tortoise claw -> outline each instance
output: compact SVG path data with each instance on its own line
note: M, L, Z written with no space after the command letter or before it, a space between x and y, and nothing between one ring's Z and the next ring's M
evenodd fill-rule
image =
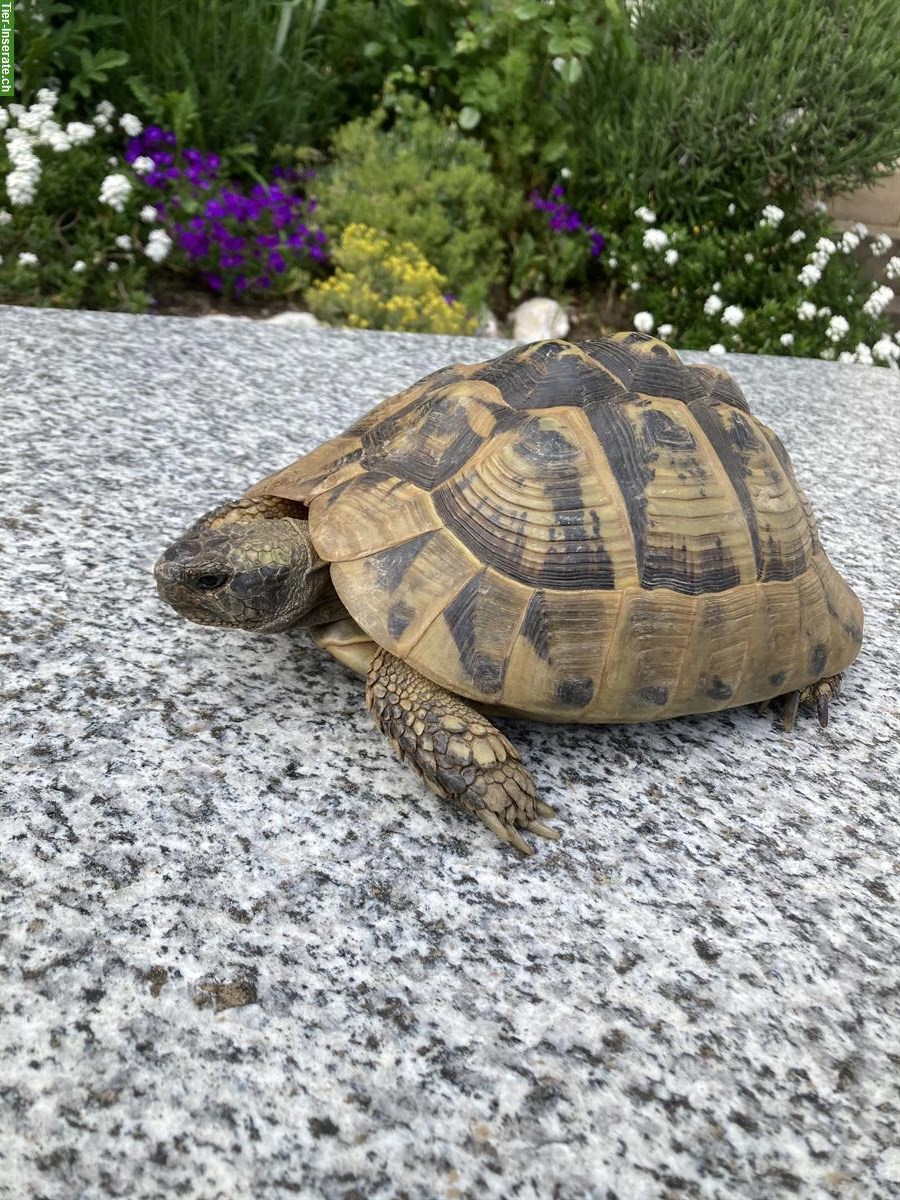
M538 821L532 820L525 823L524 828L537 835L552 840L559 840L560 836L558 831Z
M555 809L550 805L536 798L535 803L535 811L538 816L549 818L555 818L557 814Z
M828 725L829 715L829 705L828 698L823 690L817 693L816 704L818 720L821 728L825 729Z
M794 728L797 714L800 702L800 691L796 690L786 695L782 712L782 727L785 732L791 732Z
M533 848L523 839L514 826L504 824L495 813L487 809L479 809L477 815L486 827L490 829L501 840L512 845L522 853L529 856L534 853Z

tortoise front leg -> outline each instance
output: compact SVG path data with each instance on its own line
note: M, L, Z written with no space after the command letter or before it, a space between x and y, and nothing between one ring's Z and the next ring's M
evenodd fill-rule
M437 795L457 801L503 839L527 855L534 851L518 832L519 827L554 840L559 834L536 819L540 816L554 816L554 810L536 798L534 783L511 742L470 705L426 678L406 663L380 648L372 661L367 677L366 702L380 730L387 735L402 760L408 760Z

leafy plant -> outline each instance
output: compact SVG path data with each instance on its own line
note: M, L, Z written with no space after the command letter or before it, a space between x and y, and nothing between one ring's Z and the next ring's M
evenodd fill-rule
M575 132L571 160L573 192L580 202L617 195L627 214L647 196L663 218L693 223L721 215L732 200L745 214L754 212L771 197L786 207L796 207L805 195L836 192L870 182L900 158L900 74L897 70L897 48L900 43L900 7L892 0L654 0L636 7L633 31L639 57L626 63L601 40L587 63L584 85L559 97L570 128Z
M332 277L313 286L306 296L310 309L325 320L343 322L352 327L450 334L473 333L476 323L456 299L446 291L447 281L422 255L418 248L410 242L395 243L364 225L354 224L346 228L334 253L337 270Z
M41 86L62 77L67 84L59 99L60 112L69 112L106 91L112 75L129 62L129 55L121 49L96 45L97 41L124 24L122 18L115 15L75 9L74 5L54 0L19 0L16 17L18 85L21 100L29 105Z
M430 114L424 104L408 97L398 106L394 124L388 128L385 112L349 123L334 136L334 164L323 174L318 193L326 229L335 235L348 224L367 224L396 241L412 241L445 276L466 305L473 308L484 301L491 286L503 278L504 248L502 233L514 202L491 171L490 158L479 141L465 137Z
M886 285L879 287L865 278L854 254L864 240L864 228L838 233L824 212L806 212L799 224L776 205L768 203L749 225L734 211L723 224L711 222L689 226L671 222L657 223L655 212L643 205L624 234L610 237L607 266L617 272L635 312L634 326L688 349L711 349L885 363L900 358L900 346L892 340L883 313L894 292ZM869 243L871 251L884 254L889 247L883 238Z
M307 287L313 270L326 259L326 234L312 221L317 202L305 196L305 176L293 169L275 169L273 180L245 189L223 174L221 156L179 146L175 133L151 126L129 140L124 159L141 175L155 202L156 212L175 243L169 265L200 277L210 289L238 299L261 293L292 294Z
M4 140L0 142L0 203L9 207L0 209L0 302L70 308L94 308L143 312L151 300L145 286L152 258L162 247L159 230L147 233L147 224L139 219L140 198L134 177L110 171L109 156L119 148L120 136L105 118L101 123L73 121L64 127L53 118L58 97L44 88L30 107L14 106L0 110L0 127L8 123Z
M566 202L564 186L557 183L546 197L534 190L529 198L536 220L516 239L512 262L510 291L515 299L524 294L549 291L560 295L567 284L584 281L591 263L599 258L605 246L605 237L591 226L586 225L582 215Z

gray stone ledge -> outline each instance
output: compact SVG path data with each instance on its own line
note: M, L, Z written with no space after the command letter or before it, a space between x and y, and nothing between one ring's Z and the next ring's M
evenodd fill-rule
M156 600L150 567L159 549L194 515L340 429L373 402L450 360L487 358L509 342L311 329L303 336L267 325L5 308L2 321L3 639L2 944L0 1051L3 1195L88 1200L104 1197L432 1197L769 1200L780 1195L882 1199L900 1190L896 1051L900 1034L898 792L898 376L883 370L796 360L726 357L756 412L781 434L820 519L823 541L866 605L866 641L826 732L806 718L789 737L747 710L639 727L584 728L506 722L565 833L525 862L429 793L372 728L357 679L293 635L254 639L182 624Z

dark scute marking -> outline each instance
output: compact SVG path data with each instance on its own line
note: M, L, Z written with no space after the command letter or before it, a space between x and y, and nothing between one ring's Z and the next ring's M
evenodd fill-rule
M827 609L829 614L858 647L862 641L862 631L855 621L851 618L845 620L840 613L830 592L826 576L819 571L819 577L821 581Z
M757 573L757 578L761 578L763 566L762 550L756 513L746 481L747 466L736 443L729 435L716 410L704 401L690 405L691 413L710 442L714 452L724 468L741 507L749 533L754 554Z
M624 342L616 342L606 339L591 339L580 343L582 350L599 363L618 381L623 391L636 390L633 386L633 377L641 356L635 355Z
M780 671L770 675L770 683L776 687L781 685L784 681L786 677L786 671Z
M810 669L814 675L819 676L823 674L825 664L827 660L827 650L825 644L819 643L812 650L810 658Z
M721 543L721 539L717 539L714 545L688 554L686 546L676 547L648 547L641 568L641 586L646 589L665 587L685 595L699 595L723 592L738 586L741 582L739 569L733 558Z
M707 695L714 700L727 700L733 695L733 688L717 676L714 676L712 682L707 689Z
M531 644L539 658L546 662L550 661L550 645L548 629L548 617L544 593L538 590L532 597L528 604L521 628L521 635L527 639Z
M749 405L738 384L730 376L724 375L717 378L709 394L709 402L715 404L726 404L748 413L750 412Z
M641 414L643 440L649 450L660 448L683 450L697 450L697 444L689 429L679 424L666 412L651 408Z
M638 689L637 694L638 701L648 706L661 706L666 704L668 700L668 688L664 686L645 686Z
M561 706L576 709L584 708L591 700L594 692L594 685L593 680L587 677L575 677L558 681L555 690L556 699Z
M458 365L450 365L424 377L408 390L416 389L427 383L431 385L424 394L410 399L408 403L386 418L380 415L378 411L380 404L365 414L344 431L344 436L360 435L376 426L381 422L402 423L410 411L420 405L429 396L435 397L446 387L464 378Z
M396 546L382 551L370 557L369 562L376 573L379 586L392 593L399 587L408 568L436 534L435 531L428 531Z
M484 585L484 571L468 582L446 607L444 617L458 650L463 668L478 690L486 695L493 695L501 691L507 666L506 660L498 661L483 653L480 647L477 628L477 617L481 590Z
M412 606L403 601L398 601L391 606L388 613L388 631L391 637L397 639L405 632L414 616L415 612Z
M458 472L484 441L484 437L473 429L467 418L463 396L431 395L398 425L391 419L365 435L363 440L367 465L429 490Z
M533 349L529 347L516 348L486 363L473 377L492 384L498 388L506 404L513 408L531 408L531 397L535 383L547 375L548 369L557 366L553 361L566 350L570 349L570 344L564 341L552 340L539 345Z
M630 385L632 389L646 395L670 398L686 402L699 398L704 394L696 378L683 363L668 357L663 361L642 354L638 359Z
M605 454L613 476L624 500L634 542L639 573L644 559L646 539L646 488L653 476L653 468L639 442L634 429L620 405L599 401L586 405L585 411L594 432Z

